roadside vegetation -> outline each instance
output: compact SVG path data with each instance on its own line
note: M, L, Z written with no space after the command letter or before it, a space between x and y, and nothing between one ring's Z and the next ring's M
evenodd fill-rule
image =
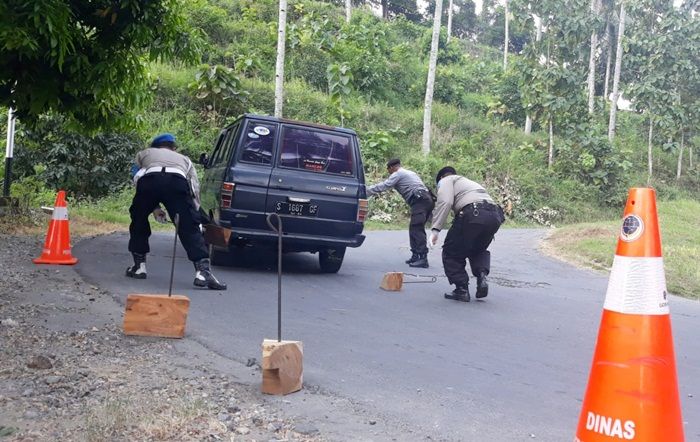
M682 200L660 202L658 209L664 262L668 289L672 293L693 299L700 299L700 215L700 202L684 199ZM610 269L615 252L621 221L619 220L567 225L555 230L546 241L546 247L562 258L571 262L600 270Z
M432 5L421 13L412 2L373 2L384 7L379 17L365 1L354 2L349 23L341 1L290 0L287 25L284 117L353 128L359 133L368 184L384 178L386 159L396 156L433 186L435 172L446 163L483 184L506 211L509 226L563 226L562 233L581 238L580 229L592 229L603 237L615 227L605 222L599 227L571 223L617 219L630 186L654 186L661 201L678 201L678 211L667 212L666 224L675 226L700 197L700 178L697 106L700 95L698 64L700 20L691 2L661 7L650 0L638 0L628 12L619 85L613 84L620 2L607 2L594 14L586 1L571 2L568 8L553 0L537 2L509 1L510 16L498 2L487 1L477 16L472 0L456 0L451 30L446 30L448 10L443 13L432 116L432 141L427 156L421 150L425 88L431 44ZM13 192L27 210L52 204L57 188L68 190L71 219L87 232L126 227L132 191L129 176L131 158L157 133L167 131L176 134L181 150L195 161L201 152L209 152L220 129L243 113L274 113L274 69L278 2L271 0L169 0L164 30L185 49L183 53L162 47L148 48L150 34L140 34L139 47L148 54L135 71L144 74L129 84L124 103L115 92L89 118L89 128L78 127L85 108L54 105L45 112L24 113L17 126ZM407 207L397 194L391 193L371 200L368 228L404 227ZM630 110L618 112L610 133L611 92L633 100ZM606 265L611 257L596 255L596 245L578 241L586 262ZM599 38L594 58L589 60L592 33ZM506 18L510 18L507 54L503 54ZM21 26L41 26L41 21L22 21ZM667 266L675 266L673 256L667 256ZM37 216L18 217L36 222ZM543 24L533 16L548 17Z

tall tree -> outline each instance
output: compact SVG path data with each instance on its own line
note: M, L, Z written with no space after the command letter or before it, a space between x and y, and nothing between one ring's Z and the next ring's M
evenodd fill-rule
M422 150L423 154L427 155L430 151L431 147L431 119L433 96L437 61L442 11L442 0L436 0L435 10L432 34L431 49L429 59L429 64L424 107L423 135Z
M614 140L616 128L616 115L619 96L619 86L622 64L622 55L623 47L622 42L624 34L626 14L625 9L624 0L620 1L620 11L618 29L617 47L616 52L615 69L613 79L612 101L611 105L608 129L608 138L611 142Z
M503 56L503 70L505 71L507 68L508 53L509 41L509 17L508 0L504 0L504 33Z
M183 4L180 0L75 1L37 0L32 1L7 0L0 2L0 106L14 108L18 117L25 123L30 123L47 111L55 111L63 114L78 125L90 129L133 124L135 114L147 103L149 96L149 78L146 71L148 61L159 59L180 59L189 62L197 62L201 51L201 40L196 32L190 27L182 10Z
M351 20L352 14L352 0L345 0L346 21L348 24Z
M594 110L595 84L595 56L597 51L598 39L597 26L595 26L595 22L597 21L601 2L598 0L591 0L591 14L594 23L594 28L591 34L588 73L587 85L588 91L588 110L589 114L593 114Z
M447 33L447 42L449 43L451 36L452 32L452 28L453 10L454 9L453 0L449 0L448 12Z
M279 0L279 4L277 51L275 74L275 102L274 117L282 117L283 113L284 78L284 69L286 38L286 26L287 4L287 0Z

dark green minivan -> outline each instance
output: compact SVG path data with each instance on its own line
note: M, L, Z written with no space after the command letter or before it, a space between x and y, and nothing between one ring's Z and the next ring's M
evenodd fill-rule
M209 246L213 264L226 262L227 254L236 253L236 248L250 245L276 247L277 235L267 224L267 214L278 213L283 219L283 251L288 252L318 252L320 267L323 272L334 273L341 269L346 247L359 247L364 241L363 228L368 209L363 168L357 136L353 130L264 116L245 114L221 131L211 154L203 160L205 172L201 185L202 207L214 223L232 230L228 250Z

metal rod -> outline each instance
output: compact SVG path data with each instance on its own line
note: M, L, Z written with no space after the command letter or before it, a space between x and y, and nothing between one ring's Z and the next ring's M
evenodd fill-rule
M177 241L179 226L179 214L175 214L174 218L175 230L175 236L173 249L171 269L169 288L168 296L171 297L172 293L173 280L174 274L174 269L176 253L177 245Z
M6 144L5 171L3 191L3 196L8 197L10 196L10 190L12 175L12 163L14 146L15 126L16 119L15 118L13 109L11 107L8 111L7 134Z
M267 222L271 229L278 233L278 319L278 342L282 342L281 322L282 300L282 290L281 286L282 276L282 236L283 232L282 225L282 219L277 213L270 213L267 218ZM273 215L277 220L277 227L271 222Z
M433 275L421 275L406 273L403 274L406 276L410 276L420 278L430 278L430 280L424 281L419 280L417 281L403 281L404 284L417 283L433 283L437 282L437 276Z

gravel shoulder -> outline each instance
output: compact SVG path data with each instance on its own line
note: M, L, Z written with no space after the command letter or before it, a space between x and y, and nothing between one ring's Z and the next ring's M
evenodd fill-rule
M256 440L260 441L395 440L405 437L388 430L387 423L373 420L347 400L323 395L320 391L301 390L292 401L279 397L262 395L259 391L261 372L257 359L242 364L220 356L190 339L173 340L124 336L121 331L123 307L107 292L82 280L71 266L37 266L30 261L41 249L42 239L34 236L0 235L0 266L3 270L0 288L0 440L14 441L71 440ZM305 402L305 416L295 415L294 401Z

